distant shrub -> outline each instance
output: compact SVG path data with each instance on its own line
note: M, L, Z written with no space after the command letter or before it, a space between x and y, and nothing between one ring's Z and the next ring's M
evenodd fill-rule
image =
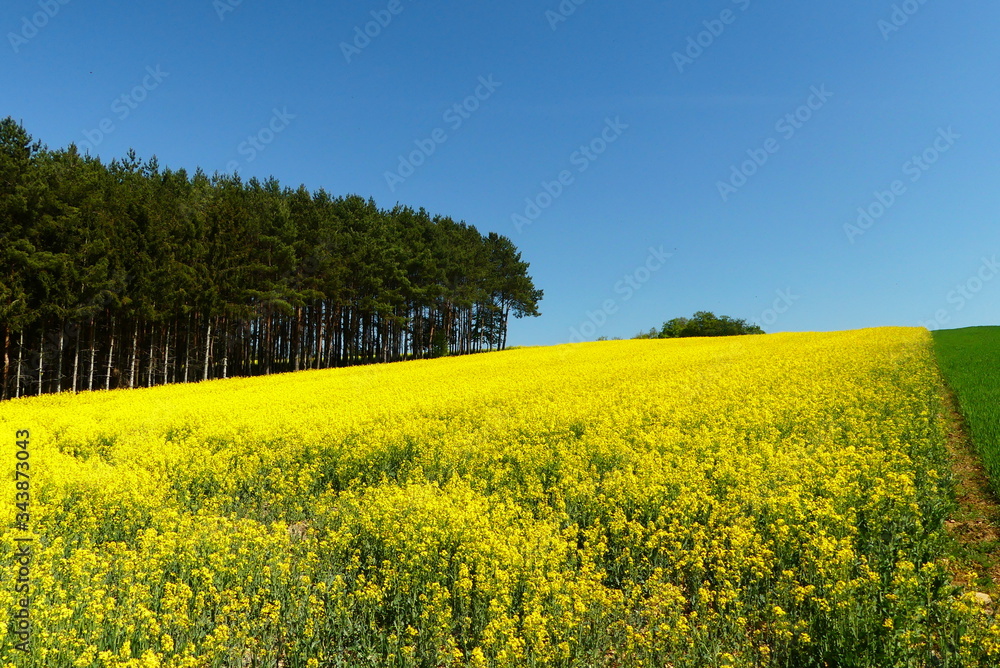
M665 322L659 330L653 328L646 332L638 334L634 339L654 339L696 337L710 337L761 334L765 333L759 326L748 322L744 319L735 319L728 316L716 316L713 312L699 311L690 318L678 317Z

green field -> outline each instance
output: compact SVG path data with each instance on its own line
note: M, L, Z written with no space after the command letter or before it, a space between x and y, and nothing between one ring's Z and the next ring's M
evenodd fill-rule
M974 327L970 328L932 332L940 365L947 382L955 394L970 435L989 475L994 492L1000 492L1000 372L1000 327Z

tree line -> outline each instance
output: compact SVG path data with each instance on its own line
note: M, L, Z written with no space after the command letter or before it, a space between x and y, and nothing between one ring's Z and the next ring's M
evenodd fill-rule
M536 289L517 248L504 235L480 233L473 225L399 205L387 211L358 196L335 197L324 190L282 187L273 177L265 181L161 168L155 157L142 163L133 152L108 164L70 147L52 151L33 139L20 124L9 118L0 121L0 343L3 353L0 399L52 392L135 387L496 350L506 347L509 317L537 316L542 291Z
M737 319L727 316L716 316L713 312L703 311L698 311L691 318L679 317L665 322L659 329L653 328L637 335L633 339L653 339L730 336L762 334L766 333L758 325L750 323L744 319Z

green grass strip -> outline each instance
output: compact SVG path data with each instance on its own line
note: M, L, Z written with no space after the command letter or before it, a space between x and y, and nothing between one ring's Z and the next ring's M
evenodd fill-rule
M961 329L936 331L932 333L938 359L946 381L957 396L959 406L974 444L983 461L995 493L1000 494L1000 327L974 327Z

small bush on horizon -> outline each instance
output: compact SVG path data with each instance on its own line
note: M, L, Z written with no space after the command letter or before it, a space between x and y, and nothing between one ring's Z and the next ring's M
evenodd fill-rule
M716 316L713 312L699 311L690 318L678 317L665 322L659 330L652 328L647 332L643 332L632 338L637 339L655 339L752 335L766 333L757 325L749 322L744 319L735 319L728 316Z

